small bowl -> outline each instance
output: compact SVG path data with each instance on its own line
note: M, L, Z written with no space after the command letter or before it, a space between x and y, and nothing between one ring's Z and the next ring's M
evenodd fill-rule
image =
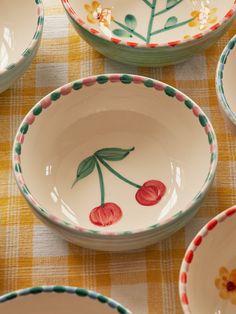
M90 77L70 83L56 90L38 102L25 117L16 134L13 152L13 166L18 186L35 213L40 218L67 240L82 246L102 250L126 250L142 247L156 242L172 234L184 225L195 215L214 178L217 162L217 143L214 131L210 122L199 106L178 90L161 82L144 77L125 74L103 75Z
M0 2L0 93L9 88L14 82L17 79L27 70L36 54L39 47L42 34L43 25L44 21L43 8L41 0L24 0L24 4L20 1L15 0L9 1L4 0Z
M235 265L236 261L235 249L236 225L236 206L226 210L215 217L202 228L190 244L185 254L180 271L179 290L182 307L185 314L206 314L211 313L232 314L236 313L236 269Z
M196 53L201 52L217 41L229 27L235 15L236 4L234 0L217 0L213 1L205 0L163 0L159 1L153 0L135 0L131 1L103 0L99 1L87 0L61 0L71 23L79 34L92 46L102 54L114 60L133 65L140 66L160 66L173 64L184 61Z
M236 49L234 49L236 41L236 36L234 36L228 43L224 49L219 59L216 74L216 89L219 102L221 110L222 111L231 130L236 134L236 104L234 90L235 87L234 82L235 78L234 74L234 70L236 66Z
M88 314L95 314L99 313L108 314L132 314L130 311L117 302L107 297L90 290L80 288L64 286L44 286L42 287L34 287L11 292L0 297L0 312L6 314L43 314L51 314L55 313L60 314L75 314L79 313Z

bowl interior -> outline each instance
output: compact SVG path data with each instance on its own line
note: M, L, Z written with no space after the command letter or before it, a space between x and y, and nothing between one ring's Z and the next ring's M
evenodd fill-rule
M235 247L236 225L236 214L232 218L228 218L223 222L218 224L203 240L201 244L194 254L194 257L189 267L187 286L187 293L192 314L196 314L200 313L205 314L211 313L232 314L236 312L236 262Z
M236 120L236 102L234 92L234 82L235 78L234 74L234 70L236 67L236 50L235 48L231 50L230 49L225 65L224 63L224 68L222 81L224 93L224 96L226 100L227 104L234 115L234 119ZM235 39L230 41L235 43Z
M109 305L99 302L88 297L80 297L73 294L65 293L41 293L43 294L31 295L27 295L22 297L18 297L10 301L0 304L0 309L1 313L8 314L16 314L14 313L23 314L63 314L75 314L79 313L88 314L95 314L99 313L110 314L119 313L114 309L109 306Z
M145 44L154 43L160 44L185 39L200 33L208 29L213 25L219 22L233 6L234 0L227 0L223 1L219 0L212 1L204 0L167 0L151 0L146 1L142 0L103 0L99 1L77 0L69 0L71 6L81 19L87 23L90 27L98 30L102 33L110 37L116 37L125 41L141 43Z
M24 0L24 3L20 1L14 0L9 1L7 0L1 0L0 3L0 70L13 63L17 62L21 55L30 44L33 38L37 25L37 3L33 0Z
M95 84L91 87L85 87L59 99L37 117L25 136L21 151L21 168L26 185L34 197L50 214L67 222L90 229L120 232L145 228L169 219L187 207L202 188L208 174L210 162L210 152L207 135L192 111L174 97L167 96L164 91L159 92L153 88L148 88L143 85L115 83L108 82L104 85ZM102 228L98 223L94 223L94 219L105 221ZM90 214L92 210L97 213L92 218ZM103 194L104 200L106 206L101 206ZM79 171L78 180L73 186ZM37 106L33 112L37 113ZM118 220L123 212L122 219Z

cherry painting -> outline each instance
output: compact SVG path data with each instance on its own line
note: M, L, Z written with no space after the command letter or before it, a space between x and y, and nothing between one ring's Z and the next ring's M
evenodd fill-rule
M155 180L149 180L141 185L130 180L114 169L110 164L111 162L120 161L127 157L135 148L133 147L129 149L113 148L106 148L98 150L92 155L84 159L79 165L77 170L76 177L72 185L72 189L76 183L82 179L90 175L96 168L97 170L99 181L101 198L100 205L92 209L89 216L91 223L98 226L105 227L118 222L122 217L122 210L119 205L112 202L105 202L105 186L103 174L101 166L111 173L126 184L133 186L137 190L135 194L135 199L140 205L147 206L155 205L160 202L166 191L166 186L161 181Z

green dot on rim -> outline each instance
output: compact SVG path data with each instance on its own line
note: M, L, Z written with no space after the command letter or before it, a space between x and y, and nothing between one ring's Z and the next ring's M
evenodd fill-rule
M131 76L127 75L123 75L120 77L120 81L125 84L130 84L132 81L133 80Z
M28 130L29 126L27 123L24 123L20 129L20 131L22 134L26 134Z
M77 290L75 291L77 295L82 296L87 296L88 295L88 291L84 289L78 288L79 289L75 289Z
M75 82L72 86L72 87L74 90L78 90L82 88L82 86L83 86L81 82Z
M204 115L200 114L199 113L199 119L200 123L204 128L207 124L207 119Z
M58 100L61 96L60 92L53 92L50 96L51 100L54 101Z
M21 144L19 143L18 142L15 146L15 151L19 156L21 153Z
M171 87L170 86L166 86L164 90L167 95L173 97L176 95L176 91Z
M102 295L98 295L97 299L102 303L107 303L108 302L108 298Z
M154 84L153 80L149 79L147 80L145 80L144 85L147 87L153 87L154 85Z
M118 305L117 310L120 314L127 314L126 308L125 310L122 306Z
M189 100L185 100L185 102L184 102L187 108L192 109L193 107L193 103Z
M42 111L42 107L39 105L37 106L33 109L33 113L35 116L39 115Z
M106 76L98 76L96 80L99 84L103 84L107 82L108 81L108 77Z
M65 287L61 286L55 286L53 289L54 292L60 293L64 293L66 291Z
M43 288L41 287L34 287L30 289L30 293L35 294L37 294L43 292Z

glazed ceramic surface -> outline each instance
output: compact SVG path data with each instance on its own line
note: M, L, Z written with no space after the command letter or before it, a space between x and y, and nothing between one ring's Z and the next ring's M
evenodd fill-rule
M0 5L0 92L1 92L8 88L18 77L24 73L32 61L32 59L36 53L38 48L42 33L43 19L43 10L41 0L25 0L24 5L20 2L16 0L12 1L5 0L1 0ZM22 11L22 15L18 14Z
M75 314L79 313L88 314L102 313L107 314L131 314L131 312L115 301L93 291L80 288L60 286L45 286L41 287L35 287L27 289L15 291L2 296L0 296L0 312L6 314L33 314Z
M217 162L217 145L214 131L208 119L198 106L186 96L173 88L160 82L138 76L114 74L88 78L71 83L55 91L40 101L25 118L16 135L13 155L16 178L21 191L38 215L63 228L59 230L63 235L65 227L73 238L74 233L88 234L93 237L129 236L148 231L148 237L157 240L165 235L172 233L182 226L196 211L207 191L213 179Z
M235 72L234 70L236 66L236 51L235 47L236 39L235 35L228 43L222 53L219 60L217 69L216 78L216 88L219 101L222 110L234 132L236 132L236 103L235 99L234 90Z
M235 12L235 5L233 0L224 1L198 0L167 0L155 1L157 0L107 1L61 0L72 23L78 32L92 45L99 51L107 56L122 62L133 64L150 66L159 65L164 65L182 61L188 57L214 43L218 38L225 31Z
M236 229L236 207L233 207L221 213L204 226L194 239L188 248L181 266L179 288L182 306L185 314L211 314L234 314L236 311L236 265L235 243Z

